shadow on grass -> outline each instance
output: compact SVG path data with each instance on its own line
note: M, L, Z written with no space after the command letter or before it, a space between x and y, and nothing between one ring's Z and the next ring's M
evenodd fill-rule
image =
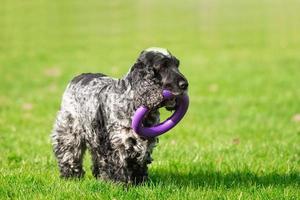
M271 173L259 175L255 173L249 171L245 171L231 172L226 173L211 171L204 171L196 170L185 174L183 173L176 173L167 171L159 170L155 170L150 174L151 184L158 185L162 184L165 185L174 185L180 187L180 188L185 187L199 188L204 187L214 188L221 187L226 188L258 186L257 187L264 186L262 187L271 186L280 186L284 187L289 186L300 186L300 176L297 172L287 174Z

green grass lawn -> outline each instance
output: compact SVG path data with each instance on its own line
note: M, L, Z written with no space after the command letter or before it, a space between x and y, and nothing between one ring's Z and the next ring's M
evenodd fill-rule
M300 2L295 0L250 0L246 1L232 0L227 1L203 0L131 1L127 0L105 1L88 0L84 1L74 0L48 1L28 0L24 1L8 0L1 0L0 11L0 199L181 199L300 199L300 6ZM185 118L175 129L160 137L160 142L153 155L154 161L150 168L150 181L144 185L136 187L128 187L96 180L91 175L89 154L85 159L86 176L81 180L66 181L59 178L58 169L53 155L49 136L64 88L72 77L83 72L102 72L119 78L131 67L141 50L151 46L166 47L181 60L181 70L190 81L189 93L191 101L190 108Z

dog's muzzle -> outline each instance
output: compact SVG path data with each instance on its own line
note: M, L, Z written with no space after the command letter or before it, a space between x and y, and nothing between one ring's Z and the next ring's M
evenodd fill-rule
M144 127L142 123L142 122L144 118L150 110L147 107L143 106L139 107L136 111L133 117L132 122L132 127L135 132L140 135L146 137L156 137L168 131L178 124L181 119L183 118L187 111L189 104L189 99L188 95L185 93L181 96L177 96L176 102L177 100L178 102L178 106L177 106L175 111L172 115L172 116L167 119L163 122L157 125L150 127ZM164 100L166 100L174 98L174 95L168 90L163 90L163 94Z

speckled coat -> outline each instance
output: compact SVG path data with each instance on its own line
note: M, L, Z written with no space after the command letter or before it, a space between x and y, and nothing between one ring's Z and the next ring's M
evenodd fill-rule
M59 165L61 176L66 178L73 177L81 177L85 174L82 166L83 156L87 148L91 152L93 165L92 170L94 176L98 178L129 183L140 183L147 179L147 165L152 162L151 153L158 139L156 138L145 138L141 137L134 132L131 127L131 119L135 111L139 106L144 105L148 107L152 110L143 122L145 126L150 126L159 122L159 113L157 108L162 102L162 87L161 78L154 72L152 64L148 63L145 52L143 52L135 64L124 78L120 79L114 79L101 74L82 74L76 77L70 82L65 91L62 99L61 108L57 115L52 134L52 138L55 155ZM169 56L158 52L161 56Z

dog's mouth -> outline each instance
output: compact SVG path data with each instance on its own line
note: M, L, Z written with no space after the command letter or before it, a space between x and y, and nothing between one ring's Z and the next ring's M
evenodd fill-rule
M178 106L179 100L179 98L183 96L184 95L186 91L181 91L183 92L172 92L173 96L172 98L163 100L158 107L159 108L165 107L167 111L173 111L177 109L179 105Z
M149 127L155 124L159 122L156 122L156 116L159 111L160 108L164 108L168 111L173 112L177 110L180 106L182 98L181 100L181 98L185 96L185 92L181 92L183 93L172 93L171 98L170 96L165 99L157 106L150 112L147 114L143 122L143 126L145 127ZM154 114L153 116L151 115Z
M165 110L172 111L176 110L176 109L178 106L178 97L179 97L183 94L175 94L174 97L170 98L172 99L167 99L163 100L161 104L159 106L160 108L164 107L167 109Z
M177 101L175 97L171 98L173 99L165 100L163 101L161 107L165 107L167 109L165 110L171 111L176 110L177 105Z

